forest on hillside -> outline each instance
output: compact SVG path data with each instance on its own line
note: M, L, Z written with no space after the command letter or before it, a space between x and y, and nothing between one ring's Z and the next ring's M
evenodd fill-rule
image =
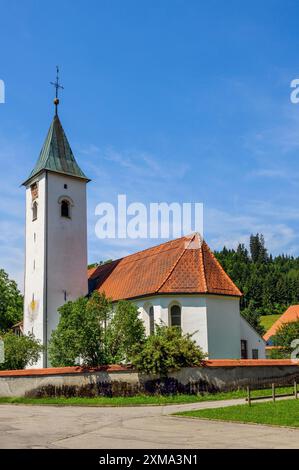
M215 255L226 271L231 278L243 293L241 300L241 311L243 316L257 329L262 333L263 331L259 323L259 319L261 315L275 314L280 314L284 312L289 305L299 303L299 257L295 257L282 254L275 257L269 254L262 234L250 235L249 245L249 249L243 244L239 244L237 249L227 249L225 246L221 251L215 252Z

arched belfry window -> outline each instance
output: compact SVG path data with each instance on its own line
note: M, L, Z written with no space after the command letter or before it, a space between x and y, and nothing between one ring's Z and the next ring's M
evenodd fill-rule
M33 201L32 210L32 219L34 222L37 218L38 209L38 205L36 201L34 203Z
M181 307L178 305L172 305L170 311L170 322L171 326L181 327Z
M70 218L70 205L69 201L68 201L64 199L64 200L61 201L61 216L63 217Z
M154 334L155 327L154 318L154 310L153 306L150 306L148 313L149 317L149 333L150 335Z

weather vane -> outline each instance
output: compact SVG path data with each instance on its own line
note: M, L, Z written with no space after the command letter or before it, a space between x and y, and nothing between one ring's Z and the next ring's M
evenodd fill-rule
M59 89L64 89L64 87L63 86L59 84L59 68L60 67L56 66L56 82L50 82L50 84L54 86L56 90L54 102L55 108L55 113L57 116L57 110L59 102L58 93Z

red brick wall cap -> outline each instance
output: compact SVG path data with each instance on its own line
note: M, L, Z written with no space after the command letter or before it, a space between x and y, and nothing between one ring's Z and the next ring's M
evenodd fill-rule
M0 371L0 377L12 377L35 376L44 376L59 375L92 373L97 372L105 372L109 373L118 372L134 372L133 366L111 365L106 366L101 366L96 368L88 367L82 367L78 366L74 367L66 367L54 368L38 369L12 370ZM207 360L203 362L203 367L237 367L276 366L299 366L299 360L284 359L284 360L257 359L255 360L251 359L247 360L225 359L216 359L214 360Z

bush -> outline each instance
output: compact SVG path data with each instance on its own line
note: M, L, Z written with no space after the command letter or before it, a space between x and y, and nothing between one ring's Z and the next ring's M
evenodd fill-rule
M141 372L156 375L167 376L168 372L181 369L183 367L198 366L202 365L202 362L206 356L191 338L193 336L189 334L183 335L180 328L176 327L169 327L162 325L156 325L155 333L149 336L142 345L138 345L133 348L131 359L132 364Z
M52 366L72 366L77 364L81 364L89 366L96 366L109 363L109 356L106 346L106 325L110 318L112 308L111 303L104 295L94 292L90 298L83 297L73 302L68 302L59 308L60 320L57 329L53 331L49 344L49 355Z
M143 322L139 317L138 310L135 305L128 301L119 301L117 305L111 321L108 326L107 331L107 351L109 351L110 357L110 362L113 363L128 362L133 350L134 346L142 344L145 339L145 330Z
M293 352L293 348L291 344L295 339L299 339L299 320L287 323L281 325L279 329L277 330L276 334L273 338L273 342L274 346L278 346L280 348L272 351L271 358L289 358Z
M0 331L8 331L16 323L22 319L23 313L23 298L18 289L16 282L9 279L8 274L2 269L0 269Z
M0 365L1 370L9 370L24 369L27 365L31 365L35 363L39 358L40 354L43 350L43 346L41 345L40 341L36 340L33 335L23 336L17 336L11 332L3 334L2 338L4 342L5 354L5 362Z
M131 353L134 344L144 342L145 332L142 320L139 319L137 307L128 301L119 301L114 311L110 300L103 295L95 291L90 298L83 297L73 302L68 302L59 309L60 319L57 329L52 334L49 344L49 355L52 366L72 366L78 364L89 366L97 366L112 363L127 362Z

